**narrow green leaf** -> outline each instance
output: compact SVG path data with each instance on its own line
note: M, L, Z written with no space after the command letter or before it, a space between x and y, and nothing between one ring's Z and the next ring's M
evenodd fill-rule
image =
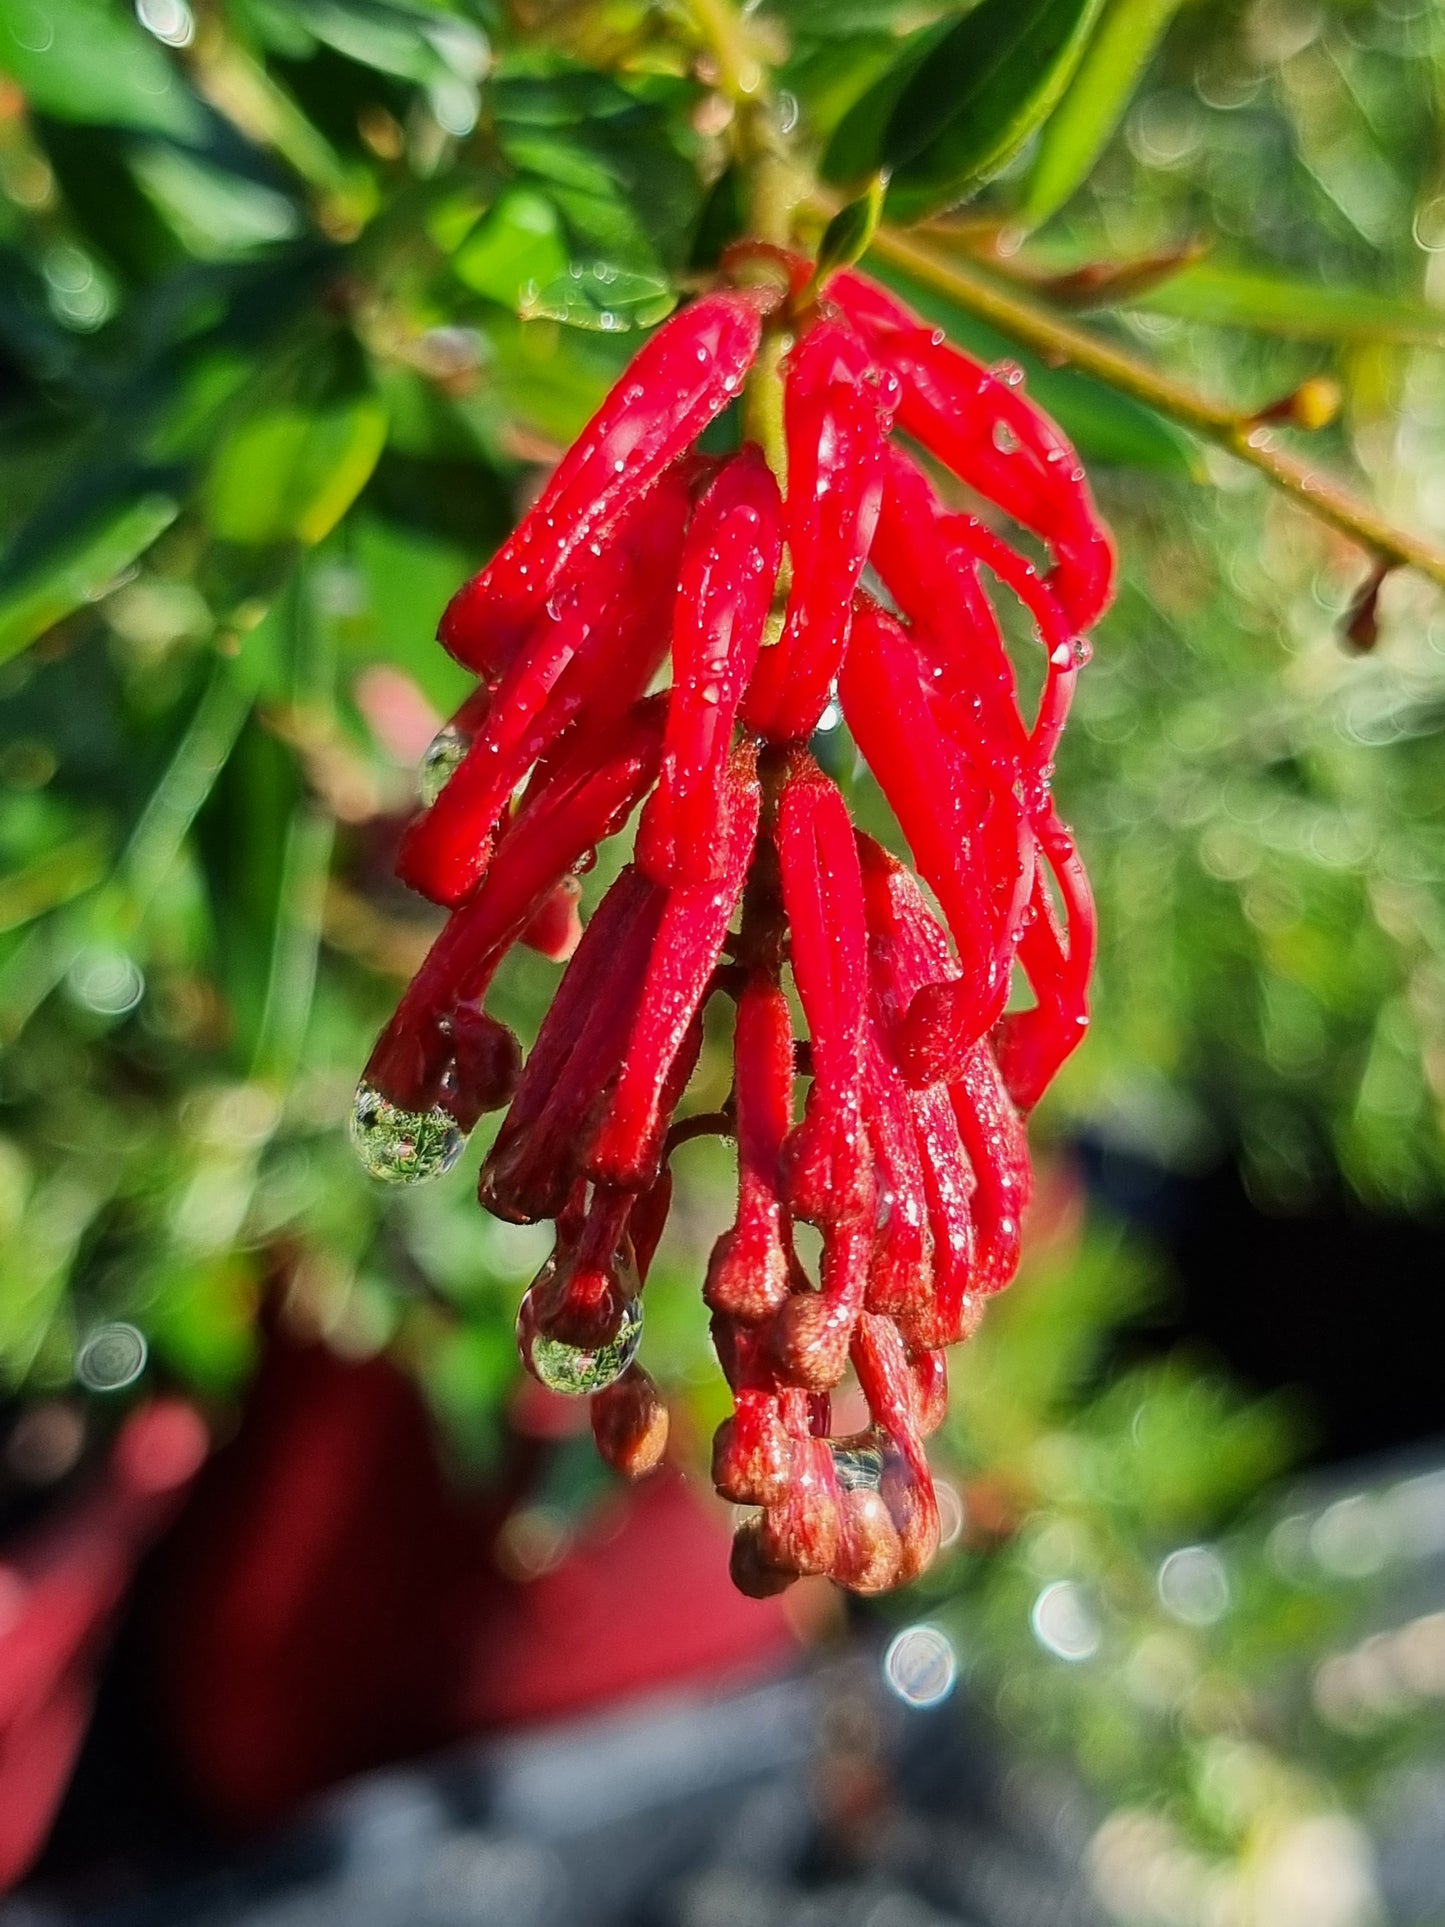
M206 513L214 533L223 539L248 546L297 541L310 545L319 542L335 526L367 481L383 449L387 427L386 409L375 395L362 394L310 409L294 406L272 408L247 418L223 441L209 469L204 492Z
M947 19L910 36L892 56L874 47L871 58L860 56L861 73L847 109L839 118L825 152L822 168L824 178L838 185L852 185L878 172L883 164L885 137L894 110L905 88L930 55L954 30Z
M881 173L874 176L865 193L840 209L829 222L820 241L816 259L815 278L821 282L826 276L855 264L868 249L877 230L882 211L886 185L885 177Z
M1181 0L1108 0L1099 25L1091 37L1066 92L1045 125L1025 185L1020 212L1030 226L1037 226L1065 204L1087 177L1121 119L1141 75Z
M138 500L115 507L99 522L94 522L47 550L16 578L0 586L0 663L10 658L83 603L97 600L112 582L146 550L179 513L177 503L167 495L149 492Z
M205 261L236 258L295 237L303 225L300 210L286 195L228 170L205 163L173 147L156 144L143 147L131 157L131 166L144 193L192 255Z
M543 287L523 292L518 310L524 319L550 319L599 332L614 333L653 326L671 312L678 298L666 278L597 262L575 262Z
M156 41L147 35L124 8L104 0L9 0L0 10L0 71L11 75L36 110L62 120L136 129L186 140L200 140L207 130L204 112Z
M108 864L108 838L95 831L87 831L41 856L23 868L0 878L0 933L17 929L89 890L104 877Z
M567 271L569 257L560 218L551 200L532 189L516 188L503 195L452 258L454 271L467 288L512 309L519 307L528 289L535 292Z
M911 221L956 204L1006 166L1055 107L1077 68L1102 0L984 0L930 49L897 98L884 131L881 160L892 172L888 209L895 218Z
M1426 346L1445 346L1445 310L1420 301L1321 284L1272 273L1203 260L1185 268L1127 305L1182 318L1306 340L1384 340Z

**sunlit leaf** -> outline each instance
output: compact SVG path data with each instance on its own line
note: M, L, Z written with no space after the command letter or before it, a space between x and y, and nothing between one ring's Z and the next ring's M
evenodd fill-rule
M557 209L549 199L534 190L519 187L505 194L453 255L453 268L463 284L506 307L517 308L527 290L536 291L567 271L569 254Z
M223 539L249 546L295 541L319 543L340 519L371 475L385 442L387 418L383 403L368 392L307 408L299 405L271 407L244 419L224 440L210 465L204 492L206 514L213 531Z
M0 72L9 73L38 111L61 119L148 131L186 140L199 140L205 133L207 116L159 45L141 29L128 9L102 0L9 0L0 11Z
M1445 346L1445 310L1417 301L1205 260L1191 264L1130 304L1156 313L1307 340L1385 340L1429 346Z
M228 259L290 239L300 231L302 220L299 208L285 195L261 183L211 165L173 147L156 145L143 148L132 157L132 167L148 198L168 222L191 254L201 259Z
M1023 193L1020 212L1029 225L1038 225L1064 204L1087 177L1115 129L1160 38L1182 0L1109 0L1063 97L1045 124Z
M0 582L0 661L8 659L77 607L97 599L174 520L180 509L169 495L149 493L136 500L115 507L101 519L52 544L39 559L30 560L14 578Z
M653 326L671 312L678 297L664 277L615 268L605 263L575 263L535 292L523 294L519 310L525 319L546 318L601 332L612 333Z
M827 180L846 186L855 185L883 167L886 137L892 114L905 88L930 54L952 33L946 20L912 35L899 50L896 41L859 55L853 79L847 83L851 103L834 128L823 158L822 171ZM845 57L839 52L834 58L842 65Z
M885 188L884 176L875 176L865 193L842 207L830 220L820 240L816 256L816 271L819 278L857 263L868 249L876 232L882 211Z
M894 218L909 220L955 204L1004 168L1055 107L1075 71L1102 0L984 0L930 49L897 98L884 132L879 163L891 170L889 209Z
M426 83L445 73L473 81L484 71L488 56L487 38L470 21L426 8L397 4L397 0L293 0L294 14L316 38L351 59L385 73Z

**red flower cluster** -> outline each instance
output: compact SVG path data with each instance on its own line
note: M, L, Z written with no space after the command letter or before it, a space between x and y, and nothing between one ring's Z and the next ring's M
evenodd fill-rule
M556 1252L524 1298L517 1330L529 1369L551 1388L590 1395L598 1446L624 1472L645 1471L662 1453L667 1417L636 1356L640 1290L669 1208L669 1152L696 1124L669 1125L696 1062L709 998L736 1003L733 1093L717 1121L739 1147L737 1220L713 1250L704 1292L735 1409L714 1444L718 1492L755 1512L737 1533L734 1577L759 1594L811 1573L869 1593L906 1581L929 1563L939 1520L922 1441L946 1407L945 1348L973 1330L985 1298L1013 1276L1031 1172L1021 1119L1081 1037L1095 932L1086 878L1049 793L1054 749L1111 580L1112 554L1072 447L1022 395L1017 369L985 370L860 274L839 274L820 296L791 256L788 286L726 288L692 302L649 341L555 473L532 513L443 615L441 641L482 680L428 757L428 807L405 834L400 875L453 913L366 1066L353 1134L369 1169L403 1179L446 1169L481 1111L509 1106L479 1181L483 1205L510 1221L555 1220ZM577 938L575 877L645 797L633 854L583 933L524 1068L514 1037L482 1008L500 957L519 939L561 958ZM737 398L769 327L793 337L783 368L786 493L755 444L722 458L694 451L700 433ZM834 702L887 797L948 930L906 868L860 831L807 745ZM981 570L1022 603L1046 651L1042 699L1029 726ZM1051 553L1046 575L977 516L946 510L898 431ZM852 1362L872 1420L862 1435L831 1437L829 1396ZM797 1223L821 1234L817 1284L799 1261ZM1034 992L1029 1008L1005 1011L1016 961ZM809 1034L794 1041L788 974ZM670 650L671 687L648 693Z

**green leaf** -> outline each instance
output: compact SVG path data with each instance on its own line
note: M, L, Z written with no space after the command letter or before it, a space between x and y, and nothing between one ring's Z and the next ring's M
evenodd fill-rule
M922 64L953 30L947 20L915 34L904 45L903 52L890 60L888 50L873 46L859 53L855 78L848 81L851 104L839 119L827 147L821 170L826 180L843 186L856 183L881 170L887 128L900 96Z
M549 319L599 332L614 333L654 326L672 311L678 297L664 276L613 267L605 262L576 262L533 294L523 293L519 311L524 319Z
M1121 119L1143 71L1181 0L1109 0L1063 98L1045 125L1025 186L1020 212L1029 225L1037 226L1065 204L1087 177Z
M851 266L859 260L871 244L881 217L885 191L885 180L883 174L877 174L863 195L845 205L831 218L820 240L816 258L815 278L820 281L829 274Z
M557 209L547 197L530 189L518 188L504 194L453 256L453 268L459 279L475 292L514 310L520 306L529 289L534 293L568 270L569 254Z
M1075 72L1102 0L984 0L930 49L899 94L884 130L880 163L892 171L888 206L894 218L911 221L956 204L1005 167L1052 111Z
M99 599L112 582L148 548L179 513L178 504L168 495L155 492L111 509L106 516L61 539L0 587L0 662L9 659L80 605Z
M158 44L130 16L130 9L99 0L9 0L0 11L0 69L16 81L34 109L57 119L135 129L185 140L203 139L207 125L204 112Z
M1382 340L1426 346L1445 346L1445 311L1424 302L1302 280L1265 271L1204 261L1187 266L1128 305L1191 320L1312 341Z
M450 75L474 83L484 73L489 55L487 38L477 27L462 18L429 8L400 5L394 0L293 0L295 15L316 38L356 63L401 78L429 83Z
M12 931L81 895L100 881L108 869L109 845L107 836L93 830L82 833L23 867L0 878L0 933Z
M285 195L262 184L204 162L171 146L147 146L132 156L132 168L145 194L192 255L202 260L234 259L294 237L302 227L301 210Z
M205 511L214 533L224 540L254 546L298 541L310 545L321 541L339 521L370 477L385 443L388 417L382 400L367 390L307 407L299 404L271 406L243 419L224 440L213 459L204 486Z

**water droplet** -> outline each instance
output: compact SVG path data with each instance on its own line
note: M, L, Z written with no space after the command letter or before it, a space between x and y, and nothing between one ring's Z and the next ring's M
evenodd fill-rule
M1006 360L995 365L991 371L995 379L1010 388L1022 387L1025 378L1023 369L1018 363Z
M417 783L419 794L424 806L430 807L437 799L464 758L470 745L470 738L453 724L448 722L437 734L425 750L418 766Z
M1227 1572L1217 1553L1209 1546L1189 1546L1171 1553L1161 1564L1155 1581L1161 1603L1172 1616L1187 1624L1199 1626L1212 1625L1224 1616L1230 1605L1230 1587Z
M1062 670L1066 670L1076 666L1073 646L1069 642L1059 644L1050 652L1049 661L1052 666Z
M595 1348L576 1347L537 1332L532 1333L527 1361L535 1377L550 1390L566 1396L585 1396L604 1390L622 1376L637 1354L642 1337L643 1313L639 1299L627 1298L617 1333L608 1343ZM525 1348L527 1320L519 1315L518 1326L519 1341Z
M1018 452L1021 445L1013 430L1004 422L995 422L992 432L992 438L995 448L1001 453L1010 455Z
M1071 646L1074 665L1079 668L1085 667L1092 660L1093 648L1091 641L1086 637L1081 636L1074 638Z
M958 1675L958 1659L951 1641L941 1629L927 1624L916 1624L897 1633L885 1651L882 1666L885 1682L898 1698L911 1707L923 1710L940 1704L953 1691Z
M1083 1588L1066 1579L1046 1586L1036 1598L1030 1616L1032 1629L1040 1644L1060 1658L1075 1663L1092 1659L1101 1647L1102 1631Z
M413 1184L442 1176L455 1165L466 1140L454 1118L438 1105L425 1112L413 1112L396 1105L364 1081L358 1088L350 1124L350 1139L364 1168L373 1178L392 1183Z
M78 953L67 974L67 986L72 996L87 1008L101 1015L119 1017L134 1009L145 992L145 977L135 961L122 951L103 946L89 946Z
M75 1367L76 1378L91 1391L104 1392L120 1390L133 1383L141 1375L147 1360L148 1350L145 1338L134 1325L124 1322L113 1322L98 1327L89 1334L78 1351Z
M844 1490L880 1491L884 1469L883 1451L877 1442L866 1434L859 1437L835 1442L831 1448L838 1485Z

